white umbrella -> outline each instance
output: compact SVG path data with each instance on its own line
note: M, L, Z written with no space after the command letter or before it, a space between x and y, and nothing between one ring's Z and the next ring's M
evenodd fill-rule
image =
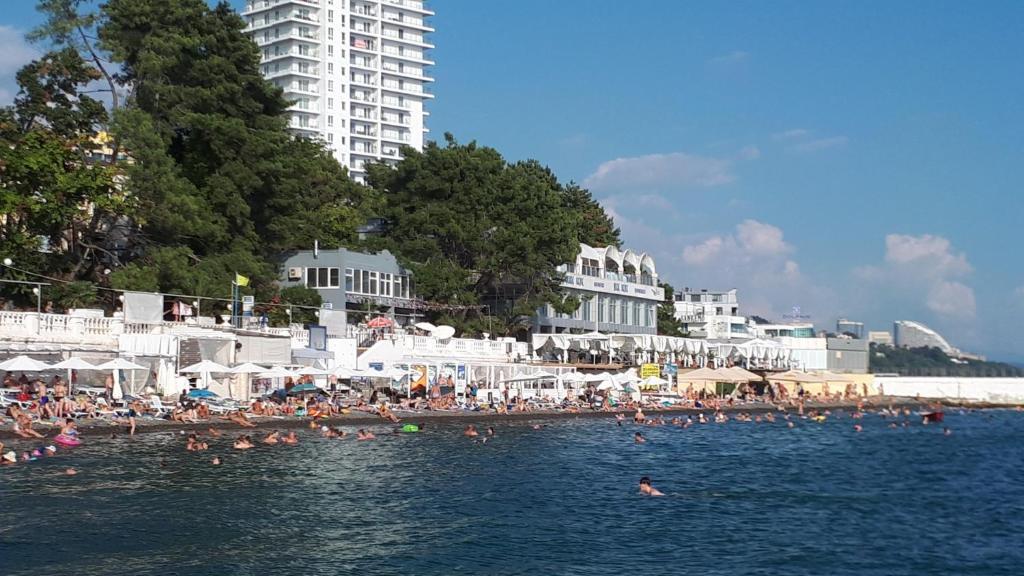
M119 357L119 358L114 359L97 366L96 369L101 370L147 370L148 367L139 365Z
M578 372L567 372L560 375L559 379L563 382L584 382L586 378L584 375Z
M333 374L330 370L319 369L311 366L307 366L297 371L296 374L302 376L325 376Z
M229 373L230 369L218 363L208 360L204 360L198 363L179 369L179 373L185 374L194 373Z
M21 372L41 372L53 367L48 364L23 355L21 355L0 363L0 370L8 372L20 371Z
M236 374L257 374L266 372L266 368L250 362L247 362L233 367L228 370L229 373Z
M649 376L642 381L641 384L646 387L659 387L663 385L667 385L669 382L666 380L657 376Z
M609 378L609 373L602 373L600 374L588 374L584 376L583 381L588 383L599 382L606 382Z
M274 366L268 370L264 370L256 375L260 378L280 378L295 377L294 373L280 366Z
M432 332L432 336L438 339L444 340L452 337L455 333L455 328L451 326L442 325L435 328Z
M432 332L438 327L428 322L422 322L415 324L415 327L421 330L428 332Z
M98 367L86 361L79 357L71 357L56 363L51 367L55 369L74 370L97 370Z

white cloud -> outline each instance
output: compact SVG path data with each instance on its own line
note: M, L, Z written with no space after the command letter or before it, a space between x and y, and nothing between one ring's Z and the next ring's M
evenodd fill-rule
M738 152L738 157L743 160L755 160L761 157L761 152L759 148L755 146L745 146Z
M634 191L638 188L685 187L713 187L729 183L735 180L730 160L680 153L656 154L634 157L619 158L605 162L598 166L597 170L582 182L585 187L595 190L627 190Z
M860 267L854 270L854 278L858 280L865 293L884 290L885 300L892 306L898 306L902 315L914 313L933 314L933 318L922 318L928 320L963 322L975 318L977 305L973 288L961 280L973 271L965 253L955 251L950 241L944 237L928 234L917 235L890 234L885 237L884 262L880 265Z
M682 257L684 262L691 265L703 265L709 263L721 253L725 243L722 237L718 236L713 236L696 245L683 247Z
M804 142L800 142L787 147L787 150L792 152L807 153L819 151L827 149L846 145L849 139L845 136L836 136L811 140Z
M971 272L972 268L964 253L952 253L950 241L943 237L926 234L918 236L895 234L888 234L886 238L886 248L885 261L895 266L914 268L918 271L940 276L951 275L963 275Z
M4 46L0 53L0 105L5 105L12 102L17 92L17 87L15 77L16 72L23 66L38 56L38 52L24 39L24 33L12 27L0 25L0 46Z
M823 315L813 320L823 322L836 304L836 299L832 291L804 275L798 262L789 256L795 250L785 239L783 230L776 226L754 220L746 220L736 225L731 234L716 234L681 247L682 286L713 289L737 288L741 291L742 311L748 315L758 315L779 320L795 305L810 313Z
M736 236L744 250L754 255L778 255L790 251L791 247L784 241L782 230L775 226L749 219L736 226Z
M790 129L785 131L772 134L772 139L776 141L789 141L803 138L810 135L812 131L801 128L796 128L794 129Z
M793 153L809 153L846 145L849 140L846 136L815 137L815 130L801 128L795 128L770 135L773 140L785 146L785 151Z
M750 59L750 55L747 51L736 50L727 54L719 55L708 60L708 63L717 65L730 64L737 64L745 62Z
M976 302L973 289L959 282L953 281L942 281L932 286L928 293L926 303L928 308L935 313L952 318L967 319L973 319L976 314Z

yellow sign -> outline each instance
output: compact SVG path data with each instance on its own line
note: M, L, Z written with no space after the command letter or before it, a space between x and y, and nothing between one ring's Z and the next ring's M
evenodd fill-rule
M651 363L641 365L640 376L642 378L647 378L653 376L657 377L660 376L661 368L660 370L660 365Z

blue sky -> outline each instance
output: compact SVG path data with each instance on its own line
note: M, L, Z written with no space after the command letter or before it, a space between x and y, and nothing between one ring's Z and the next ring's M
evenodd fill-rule
M1006 359L1024 360L1024 345L1016 334L1024 319L1024 257L1020 252L1024 177L1024 75L1018 56L1024 52L1024 4L1017 2L752 2L708 3L642 0L522 0L515 2L433 0L437 68L429 125L435 138L446 132L498 148L510 159L535 158L551 166L562 179L586 183L614 214L630 247L654 254L662 276L678 287L738 289L746 312L778 316L797 305L820 326L832 326L838 314L865 321L874 329L888 329L894 319L917 319L943 331L954 345ZM15 61L25 55L8 38L37 22L32 0L17 0L0 18L0 40L10 47L0 59L0 96L9 89Z

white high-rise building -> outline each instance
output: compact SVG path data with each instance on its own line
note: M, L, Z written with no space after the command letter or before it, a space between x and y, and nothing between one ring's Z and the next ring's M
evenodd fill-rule
M435 13L425 8L422 0L247 0L243 16L247 23L246 32L261 50L261 69L264 77L282 88L287 99L294 102L289 121L290 128L299 136L322 139L357 181L365 176L364 163L375 160L398 161L403 144L422 150L426 132L424 103L434 97L425 88L433 79L426 74L433 63L426 52L434 47L426 36L433 31L426 19Z

